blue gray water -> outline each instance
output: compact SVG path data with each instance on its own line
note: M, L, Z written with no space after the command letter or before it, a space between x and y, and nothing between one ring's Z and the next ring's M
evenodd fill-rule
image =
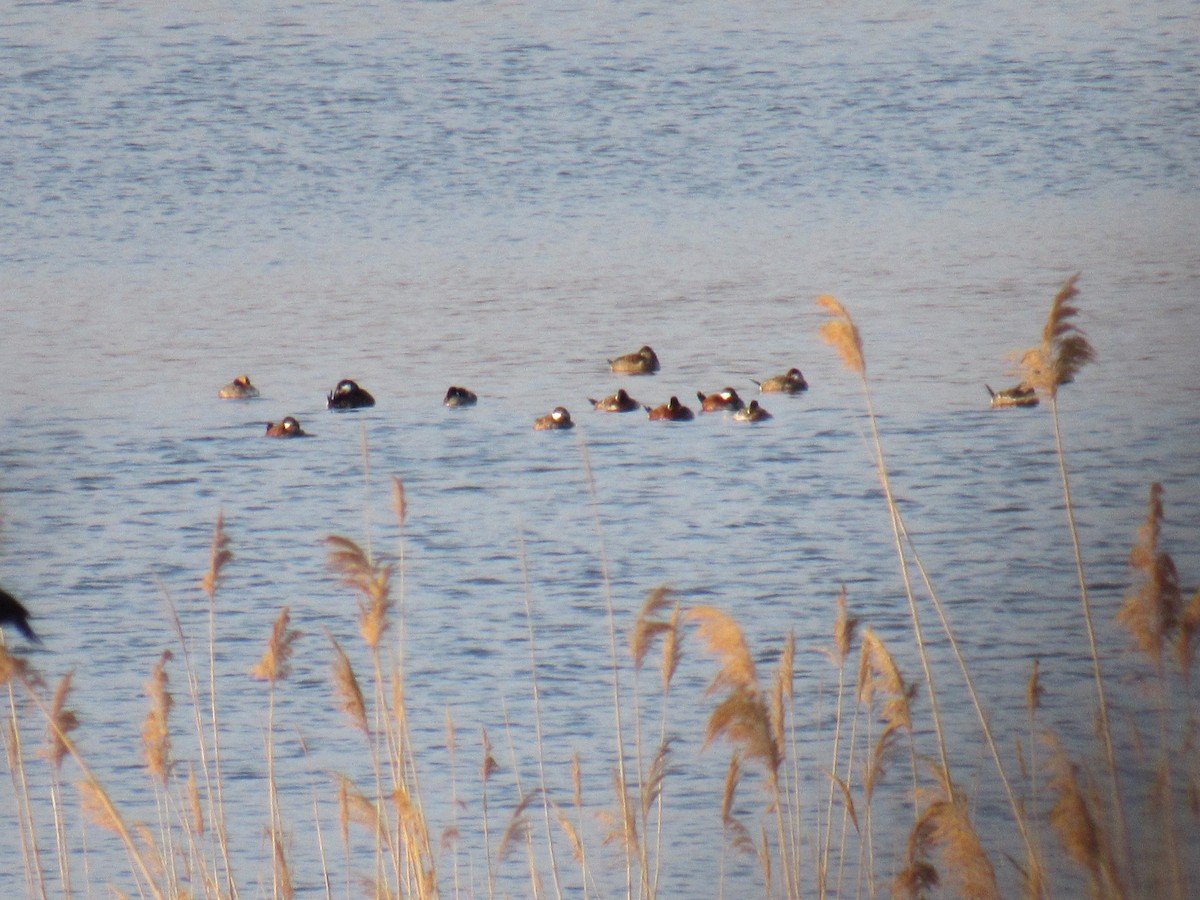
M207 625L199 584L217 514L224 514L235 558L217 596L232 822L246 884L265 876L261 685L245 678L284 603L304 635L292 679L280 690L280 752L301 888L316 889L309 802L315 792L337 843L330 771L369 772L330 694L326 630L357 649L353 597L325 567L322 537L339 532L403 561L408 699L434 831L452 820L443 722L449 709L459 730L460 883L483 892L477 775L481 727L503 751L491 792L493 839L535 774L526 596L533 608L551 792L570 799L569 757L581 753L590 810L612 805L613 729L606 576L622 631L655 585L734 613L766 666L792 628L800 645L796 708L811 791L822 791L834 671L816 650L829 645L838 587L918 678L897 562L868 444L860 386L820 341L816 294L836 293L860 322L889 464L907 521L956 623L1005 747L1026 733L1024 686L1033 658L1042 659L1047 722L1086 746L1090 677L1048 410L989 411L983 383L1010 384L1008 353L1037 341L1053 292L1080 271L1079 320L1100 356L1062 396L1063 427L1103 646L1119 673L1131 665L1111 618L1130 579L1124 563L1153 480L1166 485L1166 538L1188 586L1200 581L1200 364L1200 55L1192 3L953 4L361 3L16 4L0 13L0 584L28 601L46 645L29 655L50 679L75 668L81 746L119 799L137 810L146 784L137 768L143 684L161 649L176 646L163 595L170 595L196 643ZM677 685L663 883L670 896L710 896L721 863L719 805L725 749L700 750L710 664L691 641ZM803 397L763 399L774 420L751 428L717 415L675 426L591 412L587 401L623 386L648 405L757 380L797 365L813 386ZM935 657L956 759L1006 883L1015 839L942 640ZM618 381L604 361L649 342L664 361L659 376ZM329 414L323 396L342 377L356 378L380 400L371 411ZM92 874L128 887L120 848L89 836ZM0 894L24 891L19 845L11 828L0 842ZM315 436L302 442L265 441L262 423L292 414ZM533 433L532 420L560 403L580 422L574 433ZM255 402L218 401L216 389L243 371L263 390ZM478 408L450 413L439 401L452 382L478 391ZM391 476L404 479L410 514L402 537L389 508ZM760 891L752 866L727 864L730 896ZM613 855L595 845L602 895L624 881ZM514 896L527 889L515 857L504 866ZM758 804L752 781L742 788L746 815Z

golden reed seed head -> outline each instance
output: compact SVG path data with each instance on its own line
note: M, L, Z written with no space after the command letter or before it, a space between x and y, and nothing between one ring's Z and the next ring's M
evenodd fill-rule
M698 623L697 633L705 643L709 652L718 657L721 667L707 691L710 695L723 687L742 688L757 695L759 688L755 666L743 633L734 619L719 609L709 606L701 606L690 609L685 619Z
M1066 281L1054 298L1043 330L1041 344L1025 351L1020 360L1020 374L1025 383L1052 398L1056 397L1058 387L1071 382L1084 365L1095 359L1095 352L1083 333L1071 321L1078 313L1078 309L1067 302L1079 294L1076 284L1079 277L1077 273Z
M264 680L272 683L287 678L290 673L290 659L292 655L294 642L300 637L300 632L290 628L290 609L284 606L274 624L273 629L262 658L250 671L250 676L257 680Z
M865 375L865 361L860 333L852 318L842 304L835 298L829 295L822 295L817 298L817 303L823 307L833 318L822 325L820 331L823 340L837 350L847 368L859 375Z

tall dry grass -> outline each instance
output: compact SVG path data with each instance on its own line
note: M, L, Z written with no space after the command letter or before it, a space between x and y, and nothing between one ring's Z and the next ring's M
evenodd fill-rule
M896 642L853 613L846 589L831 594L828 646L799 648L793 632L758 653L735 616L662 585L640 602L613 594L598 516L597 531L610 645L612 769L595 779L612 787L587 797L580 750L546 740L534 585L523 568L532 726L524 733L505 716L509 764L480 727L477 769L459 781L460 730L447 710L445 752L419 757L413 741L405 675L404 532L409 508L402 481L392 480L392 499L401 538L394 560L345 535L327 538L328 565L356 600L357 638L304 648L329 660L329 707L341 711L356 753L341 771L314 776L312 824L285 807L277 740L302 724L278 721L294 655L305 639L282 607L249 674L264 684L261 797L253 811L232 808L227 791L225 689L216 664L224 623L222 586L235 559L223 516L217 519L201 592L207 603L207 634L189 635L166 596L177 645L150 662L140 759L154 816L138 822L131 797L117 798L75 743L83 723L70 702L78 673L65 673L53 690L29 662L0 643L0 679L10 694L4 734L26 890L31 897L112 892L153 897L293 896L307 889L297 881L298 863L316 859L325 896L677 896L673 877L691 850L671 841L679 820L704 808L723 841L713 896L997 897L1017 891L1028 897L1076 896L1081 882L1092 897L1192 896L1200 852L1200 754L1193 672L1200 633L1200 589L1189 595L1165 543L1165 491L1155 484L1130 555L1132 583L1113 625L1128 635L1129 654L1106 660L1087 590L1058 422L1055 443L1076 551L1098 705L1109 708L1109 673L1136 680L1154 724L1119 742L1111 709L1100 739L1100 767L1044 725L1038 715L1048 685L1035 662L1028 682L1007 686L1028 711L1028 731L998 735L976 691L970 666L896 500L869 385L862 337L844 306L827 297L824 334L862 382L874 465L885 495L910 616L918 674L903 672ZM937 702L956 681L935 670L920 613L931 608L940 623L993 763L967 791L952 775L973 761L952 756L976 736L946 733ZM1074 278L1056 295L1041 345L1026 354L1027 379L1052 399L1095 355L1073 323ZM246 820L263 824L262 871L239 871L234 852ZM90 856L115 839L128 861L128 880L109 884L89 867ZM721 747L729 755L721 785L697 802L690 773ZM1011 809L1010 834L992 817L981 829L975 795L1003 791ZM446 821L430 823L420 774L449 767L450 796L428 804ZM796 692L796 671L809 658L818 659L831 693ZM343 859L328 852L322 835L335 808ZM39 762L27 746L31 718L47 731ZM536 761L536 781L521 783L522 755ZM1006 745L1015 753L1022 783L1010 780ZM699 735L676 723L698 718L705 722ZM44 797L32 765L48 767ZM580 452L598 510L586 446ZM1139 811L1128 831L1123 803ZM1015 841L1025 848L1022 860L1006 854ZM706 679L703 694L686 686ZM186 691L172 693L181 672Z

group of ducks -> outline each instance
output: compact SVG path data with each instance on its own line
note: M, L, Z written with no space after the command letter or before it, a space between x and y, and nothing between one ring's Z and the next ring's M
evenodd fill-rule
M695 418L694 411L673 395L666 403L653 407L640 404L624 388L600 400L588 398L594 409L601 412L630 412L644 409L652 421L689 421ZM697 391L701 412L729 411L737 421L760 422L773 417L756 399L746 403L731 386L709 395ZM655 352L650 346L642 346L639 350L608 360L612 373L631 375L652 375L662 368ZM355 409L375 406L375 398L353 380L343 379L327 396L327 409ZM993 407L1026 407L1038 405L1039 399L1034 389L1023 382L1014 387L996 391L986 385ZM760 382L754 381L761 393L799 394L809 386L799 368L791 368L786 372ZM533 430L571 429L575 424L567 408L559 406L534 421ZM258 397L260 393L245 374L219 389L219 397L226 399L246 399ZM266 436L281 438L307 437L297 419L289 415L278 423L267 422ZM477 394L464 387L454 385L447 390L442 405L452 408L470 407L477 403Z
M614 394L599 400L588 398L595 410L603 412L627 412L644 409L653 421L691 421L695 414L675 396L657 407L643 406L622 388ZM729 411L738 421L761 422L773 416L755 400L745 403L734 388L728 387L711 394L697 393L702 412ZM346 409L373 407L376 401L371 394L351 379L343 379L327 396L327 409ZM612 372L619 374L650 375L660 370L660 361L651 347L643 346L639 350L608 361ZM756 383L762 393L783 393L796 394L807 390L808 385L799 368L793 368L782 374ZM575 425L567 408L560 406L533 421L533 430L570 429ZM219 397L225 399L251 399L259 396L259 392L247 375L241 375L220 389ZM294 417L288 416L278 423L267 422L266 436L281 438L306 437L306 433ZM442 403L451 409L476 405L477 395L465 387L450 386Z

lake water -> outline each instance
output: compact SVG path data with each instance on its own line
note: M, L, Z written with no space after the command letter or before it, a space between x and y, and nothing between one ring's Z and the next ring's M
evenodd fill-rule
M956 625L1004 748L1028 735L1023 688L1036 657L1048 692L1042 721L1090 748L1091 679L1048 409L990 411L984 386L1012 384L1006 353L1035 343L1058 285L1080 271L1079 318L1099 356L1062 395L1062 421L1101 641L1117 686L1134 667L1112 617L1130 580L1125 562L1153 480L1166 486L1166 540L1188 588L1200 581L1200 24L1193 3L851 3L306 3L10 4L0 12L0 582L32 609L45 644L28 655L49 680L75 669L80 747L131 817L152 818L138 752L144 683L162 648L177 648L163 596L170 594L198 648L208 619L200 588L215 519L223 511L235 556L218 595L218 656L232 828L245 893L270 892L262 740L265 688L245 677L285 603L304 636L278 711L281 778L300 890L320 890L310 804L318 797L327 844L339 846L332 771L369 783L369 764L331 696L327 629L366 673L351 593L326 569L323 537L339 532L404 561L407 694L430 824L438 834L455 814L443 723L449 710L458 728L459 888L486 893L478 777L480 728L488 729L501 766L490 787L492 847L524 789L537 782L525 596L533 605L550 794L569 803L571 754L582 755L588 814L612 806L613 710L605 577L623 634L651 588L669 583L686 604L713 604L737 616L765 666L793 628L799 645L796 710L808 792L824 794L834 670L817 651L830 643L838 586L918 680L911 629L856 382L819 338L818 293L839 295L859 322L889 463L904 514ZM712 664L691 639L673 696L675 770L668 780L664 896L713 896L722 865L719 809L726 747L701 748ZM957 769L1008 891L1019 846L941 633L933 655ZM624 387L648 405L757 380L797 365L813 387L799 398L764 397L774 420L751 428L718 414L676 425L592 412L587 400ZM87 857L95 883L132 888L116 839L92 830ZM664 364L655 378L617 380L604 360L650 343ZM343 377L357 378L380 402L370 411L327 413L323 396ZM591 846L600 896L623 892L623 868L595 825ZM26 891L15 826L0 841L0 895ZM882 878L891 873L911 820L876 823ZM761 893L757 867L726 859L729 896ZM561 403L580 423L573 433L533 433L531 421ZM216 389L246 371L263 392L255 402L218 401ZM314 438L266 441L263 422L294 414ZM391 476L404 479L410 514L402 537L389 508ZM450 383L478 391L478 408L448 412L439 402ZM529 885L518 853L500 867L503 890L520 897ZM178 755L193 760L186 713L175 714ZM762 804L753 779L739 795L747 823ZM441 853L442 892L454 893L454 857ZM1117 689L1122 716L1139 714L1139 695ZM920 749L932 753L923 693ZM182 701L180 661L168 669Z

